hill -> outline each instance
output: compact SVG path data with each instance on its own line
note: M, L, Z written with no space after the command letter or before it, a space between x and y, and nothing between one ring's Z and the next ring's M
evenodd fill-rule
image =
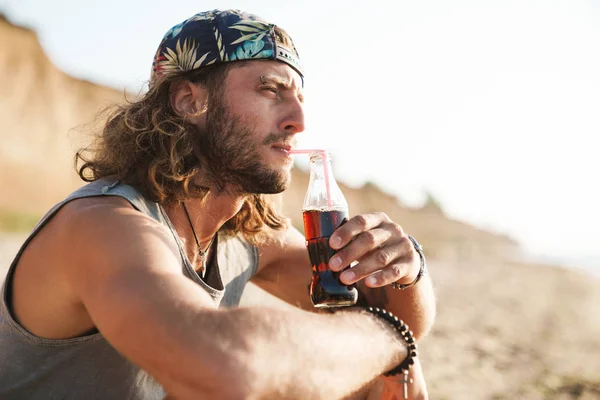
M41 213L52 204L81 184L73 169L74 151L78 143L72 129L89 122L101 106L123 100L123 93L71 77L54 67L42 49L35 33L28 29L13 25L4 18L0 18L0 111L0 136L2 143L0 150L0 210L22 212Z

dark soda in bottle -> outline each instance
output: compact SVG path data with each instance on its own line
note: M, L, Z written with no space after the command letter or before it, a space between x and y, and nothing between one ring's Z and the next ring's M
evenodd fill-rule
M356 303L358 295L356 288L342 284L339 279L340 272L335 272L329 269L328 265L330 258L336 253L329 245L329 238L336 229L348 220L348 205L333 176L329 159L325 153L313 153L310 159L311 164L310 181L303 208L303 218L306 242L312 266L312 278L309 290L310 297L314 306L318 308L351 306Z

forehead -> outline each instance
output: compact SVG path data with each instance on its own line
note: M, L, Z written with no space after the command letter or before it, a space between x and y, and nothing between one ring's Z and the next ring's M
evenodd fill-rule
M287 64L279 61L269 60L253 60L245 62L238 67L230 69L227 79L227 83L233 88L240 84L246 84L255 85L260 82L260 76L266 76L275 79L280 82L291 88L301 90L303 81L299 73Z

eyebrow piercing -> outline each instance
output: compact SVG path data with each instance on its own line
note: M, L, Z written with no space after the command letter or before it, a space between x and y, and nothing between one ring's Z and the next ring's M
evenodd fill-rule
M261 83L265 85L267 84L266 80L264 75L261 75L260 78Z

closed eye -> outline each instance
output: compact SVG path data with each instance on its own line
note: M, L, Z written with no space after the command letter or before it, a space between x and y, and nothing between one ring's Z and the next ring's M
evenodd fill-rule
M278 89L276 87L270 86L264 86L266 87L262 87L261 90L268 91L273 93L278 94Z

